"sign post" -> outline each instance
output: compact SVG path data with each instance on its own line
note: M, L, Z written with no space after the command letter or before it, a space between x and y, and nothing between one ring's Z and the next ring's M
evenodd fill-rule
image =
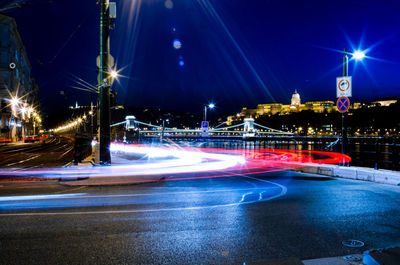
M202 121L201 125L202 129L201 127L202 133L202 137L208 137L209 123L208 121Z
M350 102L349 97L352 97L352 77L348 75L348 59L347 52L348 51L344 50L343 65L343 77L336 77L336 96L338 99L336 104L338 111L342 113L342 123L341 121L342 138L341 153L344 154L346 153L347 135L347 130L345 122L345 118L348 111L350 107Z
M341 123L342 127L341 140L341 153L344 154L346 153L347 137L347 131L345 119L347 114L347 112L350 106L350 102L348 98L352 96L352 77L348 73L348 54L347 49L344 49L343 54L343 69L342 76L336 78L336 95L338 99L337 104L338 111L342 113L341 117L342 117ZM345 165L344 161L343 163L344 167Z
M342 96L340 97L339 97L336 104L338 111L342 113L342 125L341 123L342 131L342 143L341 150L342 154L345 154L345 147L347 140L347 135L345 123L345 116L350 106L350 101L347 97L343 96Z

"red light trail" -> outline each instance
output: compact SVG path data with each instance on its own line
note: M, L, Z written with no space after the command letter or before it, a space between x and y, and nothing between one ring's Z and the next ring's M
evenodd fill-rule
M18 178L6 178L2 181L14 181L22 178L39 179L57 179L70 180L86 178L95 179L103 179L101 184L143 183L147 182L181 180L223 177L229 177L238 175L259 174L275 171L288 170L305 166L309 164L331 164L346 163L351 161L351 157L339 153L319 151L303 150L263 149L237 149L233 150L214 148L206 148L162 146L156 147L142 144L138 145L113 143L111 147L116 164L111 166L84 166L61 168L6 169L0 169L0 176L14 176ZM121 161L118 157L124 156L137 153L143 157L137 160L125 160Z

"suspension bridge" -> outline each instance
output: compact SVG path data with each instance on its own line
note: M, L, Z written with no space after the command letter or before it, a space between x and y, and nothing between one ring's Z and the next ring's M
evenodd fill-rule
M188 138L206 137L213 138L247 138L267 136L293 136L293 133L275 129L255 123L253 118L244 119L243 123L222 127L227 122L224 122L214 127L208 128L209 127L201 128L174 128L147 123L136 120L134 116L127 116L125 121L112 124L111 127L124 126L127 131L134 130L142 137L170 137L177 138L181 137Z

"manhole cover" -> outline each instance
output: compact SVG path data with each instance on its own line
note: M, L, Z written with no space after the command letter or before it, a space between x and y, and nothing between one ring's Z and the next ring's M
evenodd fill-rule
M345 246L349 247L358 248L364 246L364 243L362 241L356 240L350 239L352 240L346 240L342 241L342 244Z
M360 261L361 259L360 257L352 255L346 255L348 256L343 256L343 259L347 261Z

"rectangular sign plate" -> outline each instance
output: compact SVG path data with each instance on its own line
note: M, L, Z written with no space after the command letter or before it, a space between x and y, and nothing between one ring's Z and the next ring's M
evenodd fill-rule
M352 95L352 77L350 76L345 76L343 77L337 77L336 80L336 94L337 98L344 96L347 97L351 97Z

